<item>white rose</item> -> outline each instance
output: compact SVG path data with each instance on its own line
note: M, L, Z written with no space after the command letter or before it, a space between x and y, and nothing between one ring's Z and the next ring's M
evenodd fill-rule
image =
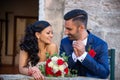
M65 65L60 65L59 68L60 71L64 71L65 67Z
M53 72L56 73L59 69L57 65L54 65L53 68Z
M56 62L58 59L59 58L55 56L51 58L51 60Z
M49 63L48 62L48 67L53 67L53 65L54 65L52 61Z

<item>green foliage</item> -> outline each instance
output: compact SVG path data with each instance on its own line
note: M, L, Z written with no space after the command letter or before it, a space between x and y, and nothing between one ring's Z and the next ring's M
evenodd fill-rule
M72 69L71 71L70 69L71 77L77 77L77 73L78 71L74 69Z
M46 57L47 59L51 56L50 55L47 51L46 53Z
M45 72L45 64L41 64L43 65L39 65L39 68L42 74L45 75L46 75Z
M56 53L55 53L52 55L50 55L47 51L46 56L47 59L52 57L55 56L60 56Z
M90 51L92 46L90 44L88 47L88 51L86 52L89 52Z
M65 52L61 54L62 58L67 62L68 62L68 59L69 57L65 55Z
M54 53L54 54L50 56L50 58L54 56L55 56L59 57L59 54L58 53Z
M70 68L67 76L66 74L65 77L77 77L77 70L73 69L71 70Z

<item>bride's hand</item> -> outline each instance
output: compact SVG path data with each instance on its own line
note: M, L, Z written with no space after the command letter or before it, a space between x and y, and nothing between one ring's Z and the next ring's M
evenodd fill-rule
M38 67L34 66L35 67L30 67L29 70L31 73L31 74L35 79L36 80L44 80L44 77L40 70L39 71Z

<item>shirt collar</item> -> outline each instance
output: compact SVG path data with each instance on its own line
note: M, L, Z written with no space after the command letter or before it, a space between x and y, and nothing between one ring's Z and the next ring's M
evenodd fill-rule
M87 42L87 39L89 38L86 38L82 41L85 46L86 46Z
M87 37L82 41L85 46L87 45L87 41L88 37ZM77 41L73 41L73 43L75 42Z

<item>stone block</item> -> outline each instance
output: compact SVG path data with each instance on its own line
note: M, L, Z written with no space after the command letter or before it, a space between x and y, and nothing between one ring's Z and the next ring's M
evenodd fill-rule
M103 0L101 3L102 8L104 12L116 12L120 11L120 0Z

